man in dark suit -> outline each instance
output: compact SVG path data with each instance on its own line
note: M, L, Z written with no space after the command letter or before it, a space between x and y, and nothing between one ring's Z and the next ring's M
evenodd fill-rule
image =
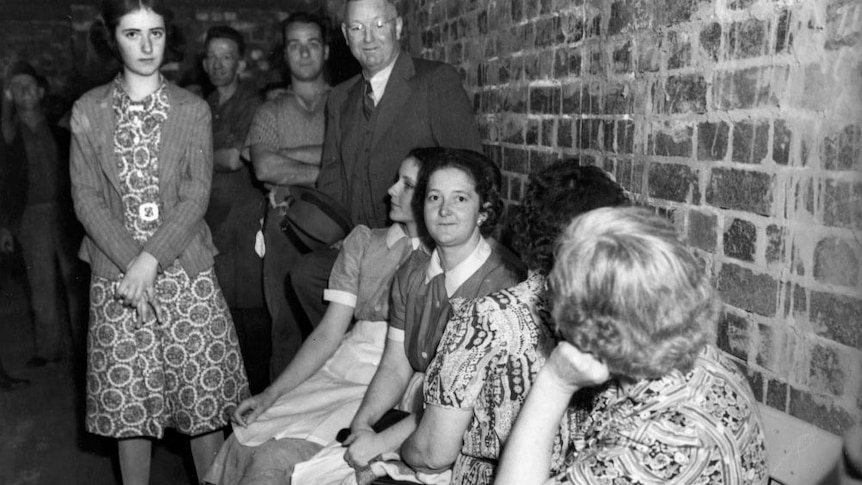
M327 124L320 172L317 181L318 189L340 201L349 211L354 224L363 224L373 228L386 226L387 221L387 189L394 179L399 165L412 148L427 146L443 146L481 151L482 147L471 104L456 70L448 64L414 58L400 51L399 43L404 23L390 0L348 0L345 6L342 29L352 54L360 63L363 72L333 88L327 104ZM319 321L325 308L321 294L338 251L324 250L305 255L291 270L292 285L312 323Z

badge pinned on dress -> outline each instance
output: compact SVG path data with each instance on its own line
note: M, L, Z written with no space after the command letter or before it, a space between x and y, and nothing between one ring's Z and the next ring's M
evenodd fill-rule
M140 205L138 210L140 219L145 222L152 222L157 220L159 216L159 208L157 204L153 202L147 202Z

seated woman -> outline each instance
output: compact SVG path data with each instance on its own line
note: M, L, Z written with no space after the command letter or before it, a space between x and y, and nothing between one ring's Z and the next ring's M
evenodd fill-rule
M498 472L496 484L703 483L764 484L768 481L763 428L751 390L733 362L707 341L717 322L720 304L701 265L677 238L671 222L640 208L603 208L581 215L567 228L560 242L550 280L553 296L553 319L563 339L548 359L525 402L506 445ZM575 392L589 396L593 407L580 428L565 470L549 479L550 458L559 421Z
M389 410L399 402L411 401L410 397L401 400L411 383L421 383L422 374L434 355L452 310L456 303L514 285L525 277L522 264L510 254L494 248L483 236L493 229L503 206L499 194L501 176L498 168L484 156L473 151L457 149L442 149L426 160L421 170L413 204L415 213L424 213L425 226L436 247L432 255L416 254L399 270L392 287L390 328L382 361L351 424L351 434L343 444L349 448L344 452L336 444L310 461L297 466L293 479L294 485L337 483L355 473L347 465L364 474L370 461L398 449L416 426L415 414L378 433L371 428Z
M626 204L627 200L622 190L602 169L591 166L579 167L576 160L565 160L553 164L532 176L520 210L511 223L513 248L521 255L532 275L524 282L514 287L496 292L463 305L448 323L436 356L427 369L424 398L426 407L419 426L402 447L401 454L404 461L417 470L439 470L453 466L452 484L492 484L499 454L532 383L554 345L553 332L547 321L545 276L553 265L553 243L571 219L592 209ZM554 471L562 468L563 446L569 443L571 416L567 416L555 442Z
M256 483L282 483L289 479L294 464L311 457L325 444L333 440L338 430L349 425L381 358L387 329L388 298L392 280L398 267L414 252L426 254L419 240L419 229L410 204L424 155L422 150L414 150L401 164L396 183L389 188L391 226L384 229L372 229L359 225L345 239L329 280L329 288L323 296L330 302L323 318L292 361L276 380L261 393L241 402L234 414L234 434L224 445L206 478L209 483L228 484L249 481ZM355 317L356 322L349 334L350 325Z

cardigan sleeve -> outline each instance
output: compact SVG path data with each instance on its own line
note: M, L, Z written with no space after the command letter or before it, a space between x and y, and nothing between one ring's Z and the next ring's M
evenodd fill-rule
M124 271L141 250L140 246L131 236L121 221L114 216L108 207L106 189L107 183L101 169L98 154L92 142L101 127L94 126L94 113L88 113L85 101L79 101L74 106L71 119L72 137L70 152L70 174L74 207L76 215L90 238L95 244L115 265Z
M157 259L161 268L167 268L182 252L200 231L200 226L208 204L212 175L213 151L210 110L204 102L190 104L192 110L190 122L182 125L181 129L186 132L177 136L181 140L187 140L188 145L181 160L175 161L162 161L166 163L180 163L177 174L180 178L177 205L170 210L166 210L160 227L146 242L143 249Z

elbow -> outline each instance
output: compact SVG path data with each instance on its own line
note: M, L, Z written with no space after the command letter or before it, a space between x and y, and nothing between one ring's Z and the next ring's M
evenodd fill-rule
M269 181L270 174L267 166L262 160L256 159L252 159L252 167L256 178L260 181L265 182Z
M401 453L403 461L415 470L427 473L436 473L442 471L451 467L455 460L454 457L444 456L439 447L431 446L424 446L420 443L418 443L410 437L402 446Z

